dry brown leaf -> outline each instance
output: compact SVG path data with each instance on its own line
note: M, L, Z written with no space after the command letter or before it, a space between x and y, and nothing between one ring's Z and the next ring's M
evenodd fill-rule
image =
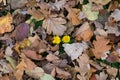
M53 61L60 59L56 56L52 54L48 54L46 58L48 62L49 60L50 62Z
M5 76L0 77L0 80L10 80L10 79L8 75L3 75Z
M16 0L10 0L10 4L12 9L21 8L25 6L28 1L29 0L18 0L20 1Z
M3 33L12 31L12 25L11 24L13 20L11 14L9 13L5 16L0 17L0 34L4 34Z
M78 13L80 12L80 9L72 8L68 6L66 6L66 10L67 9L69 13L68 13L67 17L70 21L72 25L76 25L80 24L81 21L80 21L78 17Z
M107 80L108 75L106 74L105 74L104 70L103 72L100 72L99 76L97 73L95 76L97 80Z
M110 5L109 6L108 11L112 11L118 8L119 3L117 2L119 1L111 1Z
M24 61L24 59L22 59L20 63L17 65L16 69L18 69L14 72L14 76L15 76L17 80L22 80L22 78L26 65Z
M114 51L115 52L110 53L107 58L106 60L109 62L114 63L114 62L118 62L119 60L119 54L118 53Z
M31 37L27 38L29 39L31 43L30 47L31 49L36 51L40 54L48 50L49 49L46 43L46 41L42 40L38 37L38 35L33 36L35 37Z
M24 53L28 58L36 60L42 60L43 59L41 55L37 54L36 51L30 50L23 50Z
M35 20L36 19L38 21L45 19L44 18L44 14L40 11L42 10L38 9L37 10L34 8L29 8L28 10L29 14L31 14Z
M96 36L96 41L93 41L94 48L92 50L95 57L99 59L101 58L105 58L107 56L105 52L110 50L111 48L111 46L106 44L110 43L109 42L109 40L104 38L105 37L100 36Z
M75 36L76 34L76 40L80 40L83 39L85 41L89 41L93 35L93 31L92 31L88 22L86 22L77 30Z
M79 65L80 66L75 66L75 69L79 72L81 76L86 76L84 75L90 71L90 69L89 58L87 54L81 54L83 55L78 57L80 58L77 59L77 61Z
M57 75L56 76L60 78L65 79L71 78L71 74L69 73L68 72L56 67L56 71Z
M119 69L114 68L109 66L106 71L107 71L108 74L112 77L116 77L118 70Z
M66 24L66 20L61 17L49 17L51 18L46 18L43 22L43 26L42 24L43 28L45 28L46 29L48 34L52 34L53 32L53 35L63 35L63 34L67 28L66 27L64 24Z
M95 2L93 3L104 5L108 4L111 0L88 0L91 2Z

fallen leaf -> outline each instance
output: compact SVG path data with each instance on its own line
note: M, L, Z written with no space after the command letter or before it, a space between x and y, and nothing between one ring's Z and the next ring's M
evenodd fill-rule
M90 69L89 58L87 54L81 54L83 55L78 57L80 58L77 59L77 61L79 65L80 66L75 66L75 69L79 72L81 76L86 76L84 75L90 71Z
M78 17L78 13L80 12L80 9L74 8L72 8L68 6L64 7L66 8L69 13L68 13L67 17L70 21L72 25L76 25L80 24L81 21L80 21Z
M62 0L58 1L54 1L56 2L51 4L52 5L52 9L56 10L54 9L58 10L62 9L65 4L67 0Z
M56 56L52 54L48 54L46 58L48 62L49 60L50 62L56 60L60 59Z
M88 19L93 21L99 18L98 17L99 12L97 11L92 11L92 3L89 3L85 5L84 4L82 10L85 14Z
M113 11L118 8L119 3L117 2L119 1L114 1L110 2L110 4L108 10L109 11Z
M106 44L110 43L109 42L109 40L104 38L105 37L100 36L96 36L96 41L93 41L94 48L92 49L94 56L98 59L107 57L107 54L105 52L110 50L111 48L111 46Z
M65 48L64 49L68 56L70 56L72 60L74 60L78 58L82 53L84 51L88 48L88 46L86 42L81 42L83 43L75 43L69 44L65 44L61 45Z
M50 17L52 18L48 18L43 21L43 23L42 27L46 29L47 29L47 33L50 34L54 33L52 34L54 35L63 35L63 34L67 28L66 27L64 24L66 24L66 20L60 17Z
M64 79L66 79L71 78L71 74L66 71L62 70L63 69L56 68L57 77Z
M108 74L113 77L116 77L117 73L118 73L118 69L114 68L109 66L106 71L107 71Z
M118 53L114 51L115 52L110 53L107 58L106 60L111 63L118 62L119 62L119 54Z
M17 29L16 31L15 38L17 41L21 41L25 39L27 36L28 38L29 30L29 25L26 23L21 23L17 26L16 30Z
M15 60L12 58L8 56L5 56L6 60L9 61L9 62L13 68L14 69L15 69L17 65Z
M41 11L40 9L30 8L28 9L28 13L32 15L32 17L38 21L43 20L44 19L44 15Z
M45 73L43 69L39 67L35 67L34 69L30 70L25 70L25 73L31 77L36 79L40 79L40 77L44 76Z
M42 60L43 59L41 55L37 54L36 51L30 50L23 50L24 54L29 58L35 60Z
M11 14L9 13L5 16L0 17L0 34L3 34L7 32L11 32L12 30L12 25L11 24L13 20Z
M88 0L91 2L95 2L93 3L104 5L108 4L111 0Z
M80 27L76 32L75 34L76 38L76 40L80 41L78 40L83 39L83 41L90 41L90 40L93 35L93 31L92 31L88 22L84 22L86 23L83 23L82 27L81 25Z
M111 13L110 17L113 17L115 21L120 21L120 16L119 18L120 14L119 16L120 12L120 10L119 9L115 9L113 13Z
M109 75L105 74L104 70L103 72L100 72L99 76L97 73L95 76L97 80L106 80L108 76Z
M25 6L28 1L29 0L18 0L20 1L15 0L11 0L10 3L12 9L21 8Z
M9 76L7 75L3 75L5 76L0 77L1 79L0 80L10 80Z
M13 50L9 47L11 46L8 46L5 51L5 55L8 56L12 56Z
M43 74L45 75L41 76L39 80L47 80L47 79L51 80L55 80L52 76L48 74Z
M2 73L3 74L8 73L12 73L13 72L13 68L5 61L7 60L1 59L0 62L0 70Z
M26 65L24 61L24 59L22 59L20 63L17 65L16 70L14 73L14 77L15 76L17 80L22 80L22 78Z

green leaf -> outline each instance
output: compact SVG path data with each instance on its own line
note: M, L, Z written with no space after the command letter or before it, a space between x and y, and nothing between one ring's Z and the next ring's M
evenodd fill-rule
M52 76L48 74L44 74L44 76L40 77L40 79L38 80L55 80Z
M32 22L35 24L34 29L35 30L39 28L39 26L42 26L43 22L43 20L38 21L34 19L32 19Z

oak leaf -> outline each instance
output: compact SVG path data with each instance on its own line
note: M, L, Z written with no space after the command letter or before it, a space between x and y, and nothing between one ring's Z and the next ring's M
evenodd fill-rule
M66 8L69 13L68 13L67 17L70 21L72 24L72 25L76 25L80 24L81 21L80 21L78 17L80 15L78 15L80 11L80 9L74 8L72 8L68 6L64 7Z
M110 43L109 42L109 40L104 38L105 37L100 36L96 36L96 41L93 41L94 48L92 50L95 57L99 59L101 58L105 58L107 55L105 52L110 50L111 48L111 46L106 44Z

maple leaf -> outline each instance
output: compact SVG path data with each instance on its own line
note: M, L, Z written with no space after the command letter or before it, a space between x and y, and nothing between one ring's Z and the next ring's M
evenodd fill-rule
M52 34L54 35L63 35L64 31L66 30L66 26L63 24L66 24L66 20L61 17L48 17L50 18L46 18L43 22L43 26L42 24L43 28L47 29L47 33L50 34L54 33Z
M72 25L76 25L80 24L81 21L80 21L78 17L79 15L78 14L80 11L80 9L74 8L68 7L70 6L65 6L65 7L69 13L68 13L67 17L70 21L72 24Z
M0 17L0 34L2 34L6 32L10 32L12 29L12 28L11 24L13 20L11 14L9 13L5 16Z
M94 48L92 50L95 57L99 59L102 58L106 57L106 53L105 52L110 50L111 48L111 46L106 44L110 43L108 42L110 41L101 36L96 36L96 41L93 41Z

